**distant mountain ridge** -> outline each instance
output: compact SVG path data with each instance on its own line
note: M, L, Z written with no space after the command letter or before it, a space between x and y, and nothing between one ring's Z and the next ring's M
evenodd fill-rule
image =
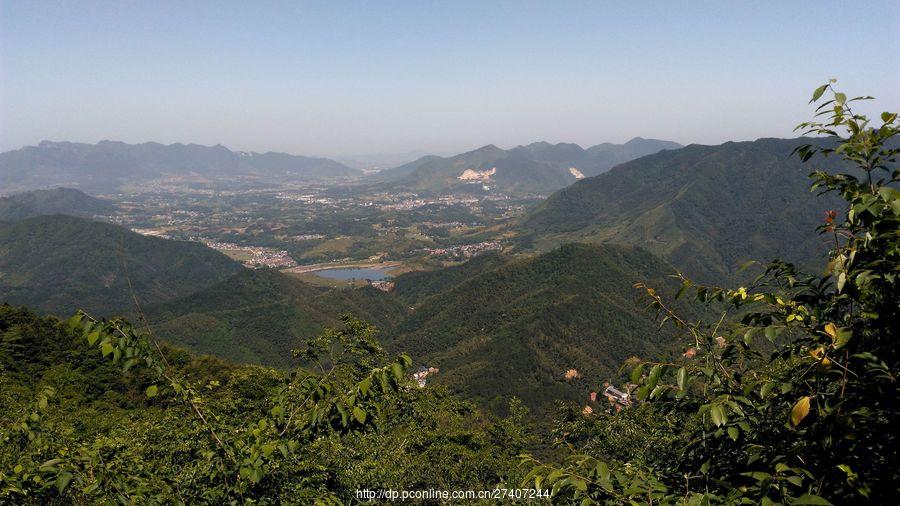
M692 145L676 150L664 151L625 163L604 174L582 180L555 193L516 223L523 248L544 251L567 242L610 242L639 245L666 260L687 274L714 281L723 280L746 260L768 261L775 258L806 264L821 257L828 250L827 240L814 232L825 211L838 204L833 198L819 198L809 191L811 168L790 153L799 145L815 141L811 139L760 139L755 141L733 142L712 146ZM818 165L827 168L834 163L827 160Z
M472 151L449 157L426 156L404 165L382 171L372 177L372 181L416 191L429 191L436 192L470 188L483 185L507 192L536 193L553 191L566 186L583 177L589 177L605 172L617 164L663 150L681 148L680 144L669 141L635 138L624 144L601 144L585 149L576 144L539 142L506 150L490 144Z
M113 202L92 197L78 190L70 188L57 188L48 190L39 190L14 194L6 197L0 197L0 221L14 221L43 215L62 214L84 217L91 217L95 215L113 211L117 208Z
M189 177L198 180L231 177L255 178L265 182L292 181L318 181L358 176L361 172L329 159L270 152L266 153L237 152L220 145L175 144L167 145L151 142L140 144L130 144L114 141L102 141L96 144L43 141L38 145L0 153L0 186L7 191L20 191L58 186L67 186L99 192L115 191L128 184L136 184L162 178Z

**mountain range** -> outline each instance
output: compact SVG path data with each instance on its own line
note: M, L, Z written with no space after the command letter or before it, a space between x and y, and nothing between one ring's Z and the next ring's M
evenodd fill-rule
M363 184L421 192L482 191L483 187L509 193L544 193L554 191L582 178L597 175L620 163L662 150L680 148L675 142L635 138L624 144L604 143L585 149L575 144L538 142L505 150L491 144L469 152L447 157L428 155L408 163L363 177L364 172L334 160L272 152L261 153L232 151L222 145L173 144L167 145L151 142L140 144L106 141L95 144L44 141L37 145L0 153L0 187L6 193L65 186L95 193L109 193L146 187L147 183L179 182L197 186L218 186L226 183L257 184L332 182L343 180L358 180Z
M439 368L433 380L501 412L510 396L518 396L537 411L548 409L554 399L580 399L602 379L616 377L618 366L630 356L666 353L669 335L659 331L650 314L641 309L632 284L643 281L665 292L673 289L669 275L677 269L702 280L728 279L743 260L780 258L807 265L829 247L814 231L824 212L838 203L810 194L806 168L789 155L802 140L764 139L711 146L694 145L641 157L557 191L535 209L507 224L516 244L512 254L486 253L458 266L397 276L394 290L387 293L370 288L323 288L272 270L248 270L203 245L145 237L113 225L62 215L30 217L0 225L0 299L64 314L80 307L103 314L132 313L131 291L138 295L156 335L193 350L238 361L284 366L296 363L290 351L334 322L340 312L352 312L381 328L380 340L392 351L410 351L417 363ZM492 146L469 154L468 161L500 168L512 153L540 153L541 160L573 160L571 153L589 152L573 145L539 145L505 151ZM18 202L53 200L38 196L16 198ZM424 174L418 167L400 178ZM39 213L40 205L21 215Z
M814 232L827 211L839 205L837 198L819 197L809 191L809 171L791 151L809 139L760 139L748 142L731 142L714 146L691 145L681 149L664 151L622 164L604 174L582 180L555 193L510 227L518 233L522 250L546 251L568 242L619 243L641 246L692 276L713 282L729 277L747 260L767 261L776 258L807 266L828 251L830 241ZM823 168L835 167L825 162Z
M538 193L554 191L580 179L603 173L618 164L642 156L665 150L677 149L682 146L674 142L639 138L635 138L622 145L605 143L585 149L575 144L538 142L505 150L493 145L488 145L472 151L449 157L427 156L395 168L382 171L372 177L372 181L413 191L442 192L457 190L477 190L484 186L508 193Z
M99 193L117 191L155 180L178 178L201 184L214 180L218 182L231 178L245 178L263 183L285 181L321 181L358 176L361 172L330 159L300 156L274 152L260 153L232 151L220 145L175 144L167 145L151 142L140 144L129 144L113 141L104 141L94 144L43 141L38 145L0 153L0 187L6 193L58 186L66 186Z

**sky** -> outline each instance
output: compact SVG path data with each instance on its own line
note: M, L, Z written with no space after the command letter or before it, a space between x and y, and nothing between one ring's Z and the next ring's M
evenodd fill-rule
M497 1L235 2L167 1L63 2L0 0L0 152L45 140L95 142L105 139L138 142L221 144L233 149L330 156L408 152L453 153L492 143L505 148L540 140L591 145L603 142L623 142L635 136L704 144L792 135L793 126L810 116L810 91L830 77L851 95L874 95L880 100L862 111L900 110L900 1L859 2L745 2Z

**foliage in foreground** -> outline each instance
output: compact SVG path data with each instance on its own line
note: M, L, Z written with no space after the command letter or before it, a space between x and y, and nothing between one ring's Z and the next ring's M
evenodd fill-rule
M309 341L298 354L318 365L316 373L300 369L287 373L259 367L238 366L207 357L195 357L181 350L159 347L122 320L98 321L82 313L65 322L6 306L0 308L0 503L43 503L52 502L125 503L344 502L354 497L355 489L437 487L450 489L500 483L514 470L511 463L526 439L517 428L524 414L492 424L480 416L472 404L454 399L443 390L410 388L407 377L408 356L389 362L375 339L375 328L345 314L342 326Z
M871 127L868 118L854 113L850 104L870 97L849 99L828 83L815 90L812 103L829 91L832 98L818 107L815 121L801 124L798 129L834 140L833 144L804 145L796 151L804 162L817 155L838 157L859 169L857 173L812 172L813 190L841 195L847 209L828 211L819 232L834 244L823 275L805 275L789 264L774 261L752 285L735 289L696 285L682 276L681 295L691 290L710 311L721 310L713 321L687 321L651 287L639 285L662 320L683 331L688 358L673 362L644 362L630 371L637 398L647 403L614 421L564 423L566 442L576 440L583 444L563 466L544 464L529 456L523 459L533 467L525 482L552 488L556 496L585 504L638 502L651 503L844 504L857 501L885 504L894 501L898 480L898 362L897 343L900 314L900 203L896 113L882 113L879 127ZM628 429L647 424L664 429L655 436L643 429L637 438ZM623 449L622 439L646 440L643 444ZM609 430L618 423L618 439L610 438Z

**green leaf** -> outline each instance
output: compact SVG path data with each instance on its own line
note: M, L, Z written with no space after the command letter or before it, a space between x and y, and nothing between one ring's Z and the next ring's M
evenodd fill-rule
M834 93L835 98L835 102L840 106L844 105L845 104L847 99L846 94L839 92Z
M58 475L56 482L56 487L59 493L62 493L71 481L74 475L66 470Z
M391 370L397 382L402 381L404 374L404 369L402 364L398 363L393 363L391 366Z
M710 409L710 414L712 422L715 426L720 426L724 424L726 420L724 412L721 406L717 405L713 405Z
M831 505L831 503L825 499L819 496L812 494L805 494L799 497L798 497L791 502L791 504L798 505Z
M821 97L828 86L828 84L825 84L815 89L811 99L809 103L811 103L816 101Z
M96 343L99 338L100 334L99 331L92 331L94 332L90 332L87 336L87 341L90 346L92 346Z
M631 383L635 384L639 383L642 376L643 368L643 364L639 364L631 371L629 380L630 379Z
M66 327L71 331L75 330L76 328L80 326L82 319L83 318L81 314L77 314L69 318L66 322Z
M609 481L610 477L610 472L608 466L605 462L599 462L596 469L597 474L602 481Z
M367 419L367 414L365 410L364 410L358 406L354 406L352 413L354 418L361 424L365 423L366 417Z
M108 355L113 352L114 349L112 344L107 342L108 343L104 343L101 347L101 352L104 357Z
M729 436L732 440L737 441L738 438L740 433L738 429L737 428L732 426L733 427L728 427L727 431Z
M63 462L63 459L57 458L46 461L39 466L43 471L44 469L45 468L54 468L59 464Z
M360 392L364 395L368 395L368 393L371 387L371 378L366 378L363 380L358 384Z
M852 336L852 331L848 328L843 328L838 329L836 336L834 336L834 342L833 344L835 349L839 349L846 345L850 340Z
M747 269L758 262L754 260L749 260L740 265L741 266L737 269L736 273L740 273Z
M685 384L687 379L687 372L685 367L681 367L677 372L676 376L677 380L677 384L679 388L683 390L685 388Z
M148 387L147 388L145 392L147 398L152 398L156 396L158 392L158 388L157 385L152 385Z
M650 389L654 388L658 382L660 378L663 371L663 367L658 364L652 367L648 376L647 384Z

